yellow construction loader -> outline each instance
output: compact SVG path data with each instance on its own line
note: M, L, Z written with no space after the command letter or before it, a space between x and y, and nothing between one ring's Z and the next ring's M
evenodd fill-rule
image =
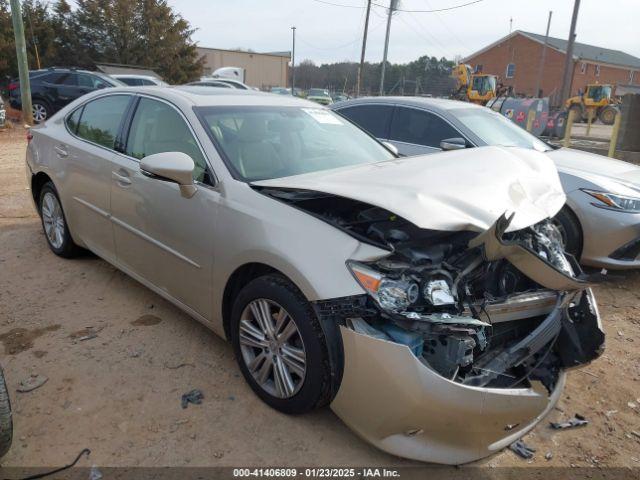
M484 105L490 100L496 97L498 86L498 80L496 75L478 73L474 73L470 65L466 64L459 64L452 69L451 77L455 79L456 83L455 89L452 95L453 98L478 104Z
M580 94L566 100L565 106L567 112L574 111L574 121L578 122L587 121L590 114L593 121L599 119L603 124L610 125L614 123L615 117L618 112L617 101L612 96L613 86L609 84L588 84Z

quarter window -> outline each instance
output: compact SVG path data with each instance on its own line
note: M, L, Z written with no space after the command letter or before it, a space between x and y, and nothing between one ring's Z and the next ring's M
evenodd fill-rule
M375 137L380 138L387 138L389 121L393 110L393 106L387 105L361 105L352 107L340 109L339 113L344 116Z
M127 143L126 154L139 160L149 155L166 152L181 152L190 156L195 163L194 180L204 182L207 170L204 157L194 137L185 121L176 109L164 103L146 98L142 98L139 103L133 119Z
M445 139L463 136L445 121L439 117L431 113L419 110L408 108L397 107L392 120L390 135L391 140L438 148L440 148L440 142Z
M77 130L77 135L84 139L111 149L113 149L120 124L128 105L130 98L128 95L113 95L111 96L103 97L86 104L82 113Z
M68 116L66 120L66 124L70 131L74 134L76 134L81 116L82 115L83 107L76 109L73 113Z

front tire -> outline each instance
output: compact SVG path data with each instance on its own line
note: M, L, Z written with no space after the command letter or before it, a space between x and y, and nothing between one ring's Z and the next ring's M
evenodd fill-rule
M573 212L566 206L559 211L553 219L553 223L557 227L562 239L564 250L568 253L579 259L582 252L583 240L582 230L579 221Z
M82 251L74 242L69 231L65 215L57 192L52 182L47 182L42 188L39 196L38 209L41 219L44 232L49 248L57 255L66 258L71 258L76 256Z
M230 320L231 339L237 360L244 377L254 392L271 407L287 414L305 413L328 403L331 396L331 369L325 336L313 309L301 292L282 275L273 274L260 277L252 281L243 288L235 299Z

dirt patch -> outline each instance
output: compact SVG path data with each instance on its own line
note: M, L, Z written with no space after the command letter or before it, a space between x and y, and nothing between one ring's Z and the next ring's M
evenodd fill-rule
M5 354L10 355L14 355L30 349L34 346L34 340L49 332L53 332L61 328L58 324L45 327L29 330L25 328L15 328L5 333L0 334L0 343L4 345Z
M146 314L141 316L137 319L131 322L131 325L138 326L149 326L156 325L162 322L162 319L154 315Z

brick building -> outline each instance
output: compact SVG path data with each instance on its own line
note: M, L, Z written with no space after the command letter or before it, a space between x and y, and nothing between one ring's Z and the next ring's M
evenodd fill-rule
M512 86L516 94L535 95L536 85L545 36L518 30L465 58L463 62L469 64L477 71L498 75L504 85ZM573 56L573 75L570 94L574 95L589 83L609 83L617 85L640 85L640 59L624 52L575 42ZM556 103L560 94L566 52L567 40L549 37L540 88L544 96L551 96L552 103Z

